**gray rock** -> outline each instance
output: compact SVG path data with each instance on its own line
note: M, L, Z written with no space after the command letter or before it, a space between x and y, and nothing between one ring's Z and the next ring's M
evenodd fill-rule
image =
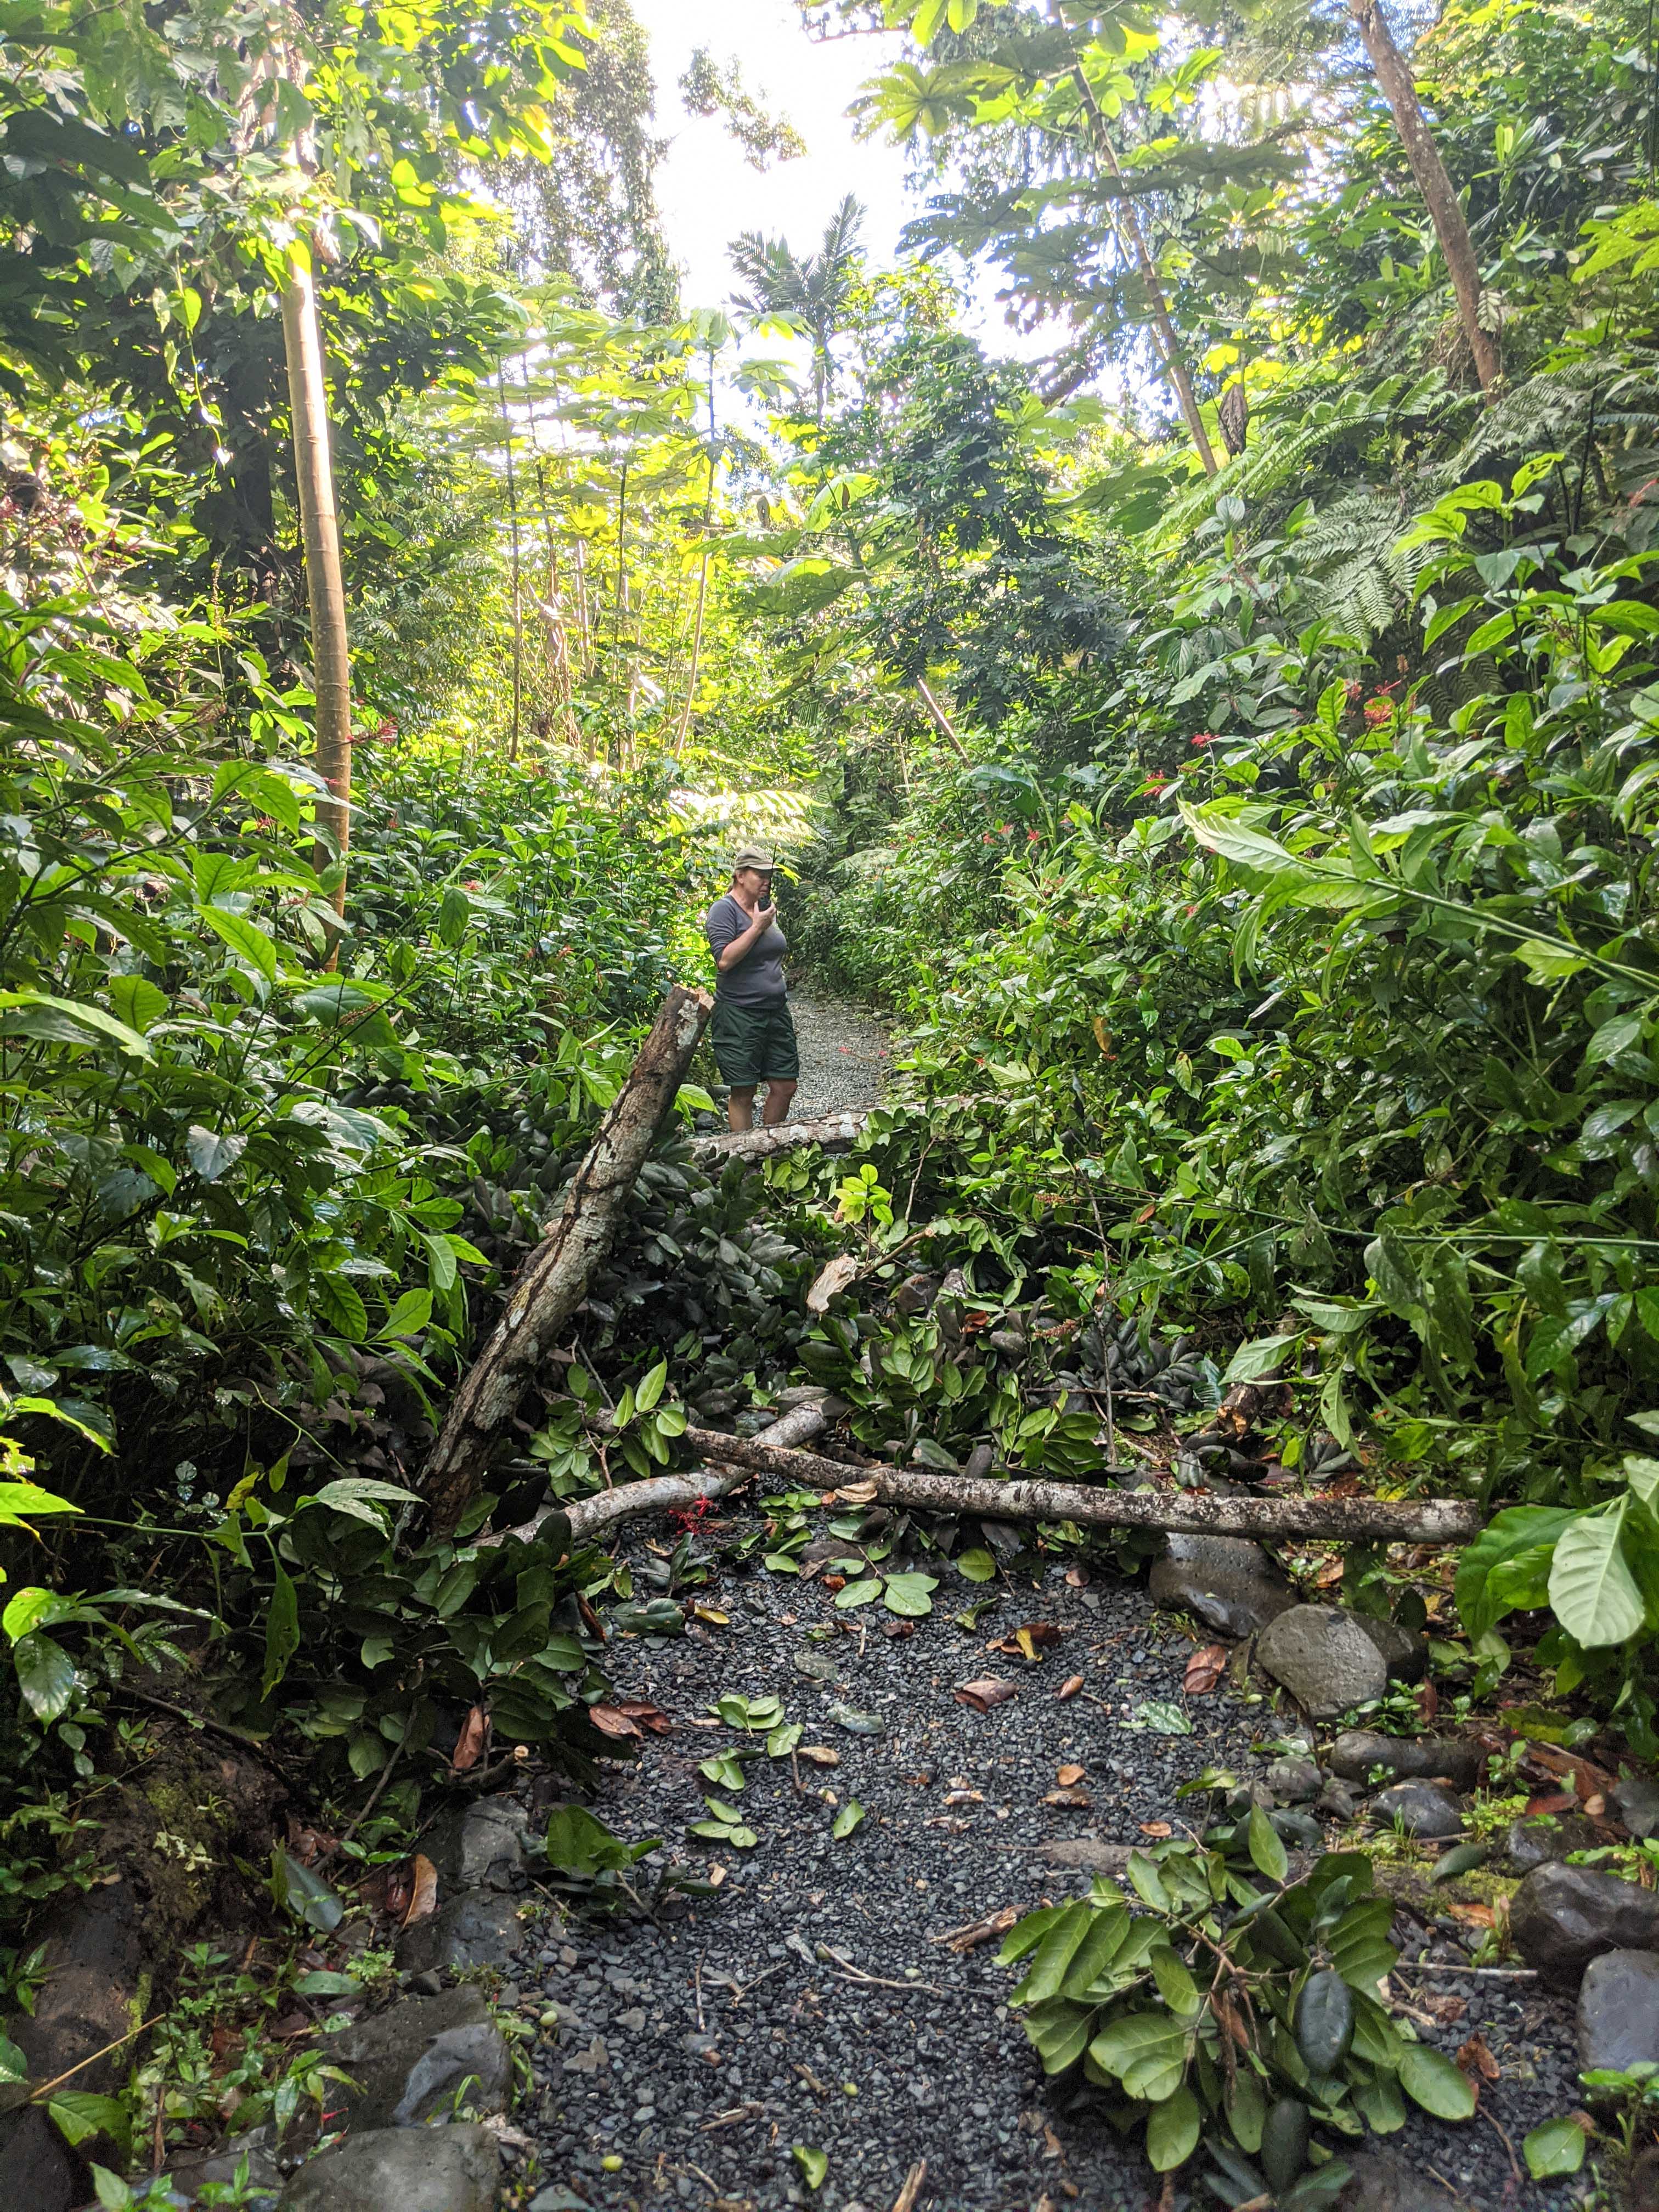
M1408 1834L1426 1840L1447 1840L1462 1835L1464 1823L1455 1800L1443 1790L1427 1781L1408 1780L1395 1784L1371 1799L1369 1811L1378 1826L1399 1826Z
M1382 1656L1389 1680L1413 1684L1422 1681L1427 1673L1426 1640L1393 1621L1356 1612L1353 1616Z
M1659 1830L1659 1785L1643 1777L1620 1778L1609 1794L1613 1808L1630 1835L1646 1838Z
M1589 1822L1576 1819L1560 1819L1548 1815L1512 1822L1505 1836L1504 1851L1510 1866L1523 1875L1540 1866L1565 1859L1570 1853L1593 1848L1599 1840Z
M1353 1819L1357 1808L1356 1797L1346 1784L1339 1779L1332 1778L1326 1781L1315 1804L1316 1812L1328 1820L1346 1824Z
M1460 2202L1416 2163L1410 2163L1390 2149L1345 2154L1344 2162L1351 2168L1351 2178L1337 2200L1338 2212L1452 2212Z
M1593 1959L1584 1971L1577 2006L1577 2027L1581 2067L1584 2072L1604 2069L1624 2072L1638 2064L1659 2066L1659 1954L1645 1950L1615 1950Z
M1659 1894L1597 1869L1550 1863L1526 1875L1510 1899L1510 1936L1523 1960L1547 1981L1563 1988L1575 1985L1593 1958L1619 1950L1659 1951Z
M1293 1757L1280 1757L1271 1761L1265 1771L1264 1780L1273 1798L1284 1805L1304 1804L1318 1797L1323 1781L1318 1768L1311 1760Z
M436 1913L404 1930L396 1948L399 1965L417 1973L425 1969L447 1968L458 1972L479 1966L506 1969L518 1956L524 1946L524 1933L514 1897L486 1892L460 1893L441 1905Z
M483 2127L471 2124L428 2129L391 2129L349 2136L316 2156L294 2176L279 2201L279 2212L492 2212L500 2165L495 2141Z
M458 2091L465 2103L484 2116L506 2111L512 2075L509 2050L477 1986L465 1984L436 1996L406 1997L383 2012L359 2021L328 2039L328 2057L351 2076L356 2088L341 2093L358 2131L420 2125L441 2113L453 2111Z
M1484 1759L1478 1747L1455 1738L1397 1737L1368 1730L1349 1730L1338 1736L1328 1756L1327 1765L1340 1779L1369 1785L1373 1771L1378 1769L1398 1780L1443 1777L1462 1790L1472 1789L1480 1777Z
M169 2178L182 2203L191 2205L210 2184L227 2189L234 2187L239 2168L246 2159L249 2194L237 2202L250 2212L269 2212L283 2186L283 2177L276 2161L274 2130L269 2123L232 2137L209 2158L180 2161Z
M1260 1633L1271 1621L1293 1607L1296 1599L1288 1583L1260 1546L1249 1540L1173 1534L1151 1571L1150 1589L1154 1603L1163 1608L1188 1613L1217 1632L1240 1638Z
M461 1890L488 1888L504 1891L522 1887L525 1876L525 1843L530 1831L523 1809L508 1798L486 1797L440 1817L421 1846L438 1873L441 1898Z
M1257 1656L1263 1668L1314 1717L1329 1717L1382 1698L1387 1686L1387 1670L1382 1654L1352 1613L1314 1605L1294 1605L1271 1621L1257 1644Z

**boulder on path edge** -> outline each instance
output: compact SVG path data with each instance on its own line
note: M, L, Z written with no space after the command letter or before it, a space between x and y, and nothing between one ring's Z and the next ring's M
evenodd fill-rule
M1535 1968L1544 1980L1558 1987L1574 1987L1592 1960L1611 1951L1659 1951L1659 1894L1595 1869L1549 1863L1527 1875L1515 1892L1510 1904L1510 1930L1513 1942L1527 1964Z
M1449 1840L1462 1834L1463 1816L1454 1797L1443 1789L1423 1779L1401 1781L1378 1793L1370 1802L1369 1811L1374 1821L1382 1825L1398 1825L1407 1834L1426 1841Z
M1342 1779L1362 1785L1369 1785L1376 1769L1395 1780L1444 1778L1461 1791L1472 1789L1479 1778L1485 1759L1478 1746L1457 1738L1397 1737L1370 1730L1348 1730L1338 1736L1326 1760L1332 1772Z
M1313 1717L1330 1717L1382 1698L1388 1681L1387 1662L1355 1614L1338 1608L1304 1604L1279 1613L1261 1634L1256 1648L1261 1664Z
M1164 1609L1187 1612L1218 1633L1239 1638L1260 1633L1271 1621L1296 1604L1289 1582L1258 1543L1243 1539L1172 1534L1152 1568L1149 1586L1154 1603Z
M465 2102L484 2115L505 2112L513 2076L509 2049L477 1985L462 1984L436 1996L404 1997L383 2012L362 2020L329 2039L327 2057L349 2075L356 2087L340 2092L350 2115L349 2124L361 2131L422 2125L441 2112L463 2091Z
M349 2136L318 2154L294 2176L278 2202L278 2212L493 2212L500 2162L495 2138L483 2126L468 2124L431 2128L382 2130Z
M1577 2018L1581 2069L1586 2073L1603 2069L1625 2072L1639 2064L1659 2066L1659 1952L1616 1949L1593 1959L1585 1970L1579 1994Z

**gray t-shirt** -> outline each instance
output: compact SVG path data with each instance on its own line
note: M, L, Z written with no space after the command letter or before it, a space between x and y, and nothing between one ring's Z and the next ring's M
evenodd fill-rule
M730 892L714 902L705 920L706 934L716 963L715 997L733 1005L756 1006L783 1000L787 994L781 964L787 940L775 920L743 958L724 972L718 966L720 952L751 927L753 918Z

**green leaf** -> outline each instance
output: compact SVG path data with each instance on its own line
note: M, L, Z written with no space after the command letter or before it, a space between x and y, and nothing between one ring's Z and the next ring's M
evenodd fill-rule
M325 1329L353 1344L365 1341L368 1334L367 1313L362 1296L349 1277L335 1272L321 1272L313 1277L312 1286L318 1314Z
M889 1577L885 1584L884 1601L887 1610L902 1618L921 1618L930 1614L933 1608L930 1593L938 1586L936 1578L921 1573L905 1573Z
M648 1412L657 1405L667 1378L667 1364L665 1359L650 1370L637 1387L635 1395L635 1408L636 1413Z
M1222 1379L1225 1384L1258 1381L1277 1371L1301 1342L1300 1335L1275 1335L1249 1341L1236 1351Z
M994 1556L988 1550L975 1547L958 1555L955 1562L957 1568L965 1579L975 1583L983 1583L994 1579L996 1571Z
M20 2048L0 2033L0 2085L10 2085L27 2081L29 2073L27 2060Z
M828 2154L822 2149L799 2143L793 2146L792 2154L801 2170L808 2188L814 2191L820 2188L827 2177L830 2163Z
M261 1696L267 1698L284 1677L300 1641L297 1594L295 1583L282 1565L274 1565L274 1583L267 1613Z
M56 1720L68 1709L75 1689L76 1672L69 1654L54 1640L37 1632L25 1636L15 1645L13 1656L20 1689L35 1718L46 1724Z
M635 1850L618 1839L601 1820L580 1806L570 1804L556 1808L550 1818L545 1838L546 1861L551 1869L579 1878L590 1879L602 1872L623 1870L632 1861Z
M1583 2166L1587 2146L1583 2131L1575 2121L1563 2115L1544 2122L1524 2137L1522 2148L1529 2174L1535 2181L1578 2172Z
M0 992L0 1012L19 1012L19 1033L28 1034L27 1018L33 1011L53 1017L58 1025L42 1033L74 1044L89 1044L102 1038L115 1042L125 1051L148 1061L152 1056L149 1044L138 1031L96 1006L26 989Z
M317 1492L296 1500L295 1512L314 1504L347 1514L384 1533L386 1516L374 1510L377 1504L419 1504L418 1495L401 1487L374 1478L347 1477L331 1481Z
M866 1818L866 1808L856 1800L850 1800L838 1813L832 1825L831 1836L838 1841L852 1834Z
M1620 1540L1629 1503L1622 1498L1611 1509L1577 1516L1557 1540L1548 1583L1549 1603L1564 1628L1587 1648L1623 1643L1642 1626L1645 1613L1641 1593L1625 1559Z
M211 1183L219 1180L236 1164L247 1147L248 1137L239 1132L214 1133L199 1125L192 1125L186 1133L185 1151L193 1169L203 1182Z
M428 1324L432 1312L433 1293L429 1289L417 1288L403 1291L376 1335L380 1341L416 1334Z
M883 1584L879 1579L870 1578L851 1582L835 1594L833 1603L837 1609L852 1609L873 1602L882 1595Z
M337 1893L322 1877L289 1852L279 1849L273 1856L278 1863L278 1883L283 1905L298 1918L320 1933L330 1933L341 1923L345 1910Z
M1155 2172L1168 2172L1182 2166L1190 2157L1198 2142L1201 2122L1200 2106L1192 2093L1184 2084L1152 2109L1147 2121L1146 2148L1149 2160Z
M1471 2083L1453 2063L1438 2051L1419 2044L1409 2044L1403 2047L1399 2069L1400 2083L1414 2101L1434 2116L1450 2121L1462 2121L1472 2116L1476 2107L1476 2094Z
M1249 1819L1247 1834L1249 1856L1257 1870L1271 1881L1278 1885L1284 1881L1288 1867L1288 1852L1261 1806L1253 1806Z
M205 906L199 909L201 916L238 957L268 981L275 981L278 968L277 947L265 932L244 916L214 906Z
M95 2197L102 2212L129 2212L135 2201L126 2182L103 2166L89 2160L89 2171L93 2179Z
M102 2136L113 2141L125 2158L131 2151L131 2123L125 2106L115 2097L63 2089L47 2100L47 2114L72 2148Z
M766 1736L766 1747L769 1757L775 1759L788 1757L796 1750L805 1733L803 1726L799 1723L788 1723L775 1727Z

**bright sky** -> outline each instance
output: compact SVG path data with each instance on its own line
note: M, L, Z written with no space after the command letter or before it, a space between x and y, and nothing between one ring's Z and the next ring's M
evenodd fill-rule
M900 231L920 205L905 190L905 153L884 139L860 140L846 111L865 82L902 52L902 37L863 36L820 43L807 38L793 0L718 0L696 7L684 0L633 0L634 12L650 38L657 94L657 130L672 145L658 175L658 195L669 246L684 272L683 295L687 308L724 305L732 285L726 246L744 229L785 237L799 254L813 251L835 207L849 190L866 206L865 246L874 262L891 265ZM745 88L769 113L786 115L808 144L806 156L757 173L719 118L688 116L678 94L678 81L697 46L708 46L718 64L739 61ZM1023 341L1004 325L988 287L965 319L994 353L1030 356L1052 350L1057 333Z

